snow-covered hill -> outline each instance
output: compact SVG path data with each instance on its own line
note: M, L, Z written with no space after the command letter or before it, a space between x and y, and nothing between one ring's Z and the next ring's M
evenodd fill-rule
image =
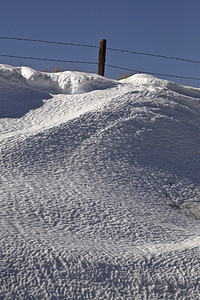
M142 74L119 81L107 79L97 75L70 71L52 74L39 72L26 67L15 68L7 65L0 65L0 164L1 168L0 181L0 236L1 240L0 287L0 299L160 299L199 299L200 285L200 89L183 86Z

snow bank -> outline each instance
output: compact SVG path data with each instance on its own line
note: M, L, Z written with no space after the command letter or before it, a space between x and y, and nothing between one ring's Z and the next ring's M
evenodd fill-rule
M89 92L94 90L98 90L105 89L117 86L116 81L104 78L95 74L75 72L73 71L69 71L57 73L49 73L36 71L30 68L26 67L13 67L5 65L0 65L0 77L2 78L11 79L12 81L24 83L28 86L32 88L50 93L57 94L61 93L66 94L79 94Z
M41 107L43 104L44 100L51 99L53 94L81 94L97 90L103 90L114 87L118 85L116 81L107 79L97 75L70 71L59 73L47 73L36 71L27 67L13 67L6 65L0 65L0 86L1 90L0 101L0 117L7 118L16 118L21 117L31 110Z
M0 294L11 299L47 298L92 299L182 299L192 297L198 300L200 275L199 238L200 160L200 90L190 87L182 86L144 74L137 74L127 79L118 81L107 79L97 75L77 72L66 72L54 74L39 72L26 67L15 68L1 64L0 69L0 148L1 152L0 207L2 263L0 267L2 281Z

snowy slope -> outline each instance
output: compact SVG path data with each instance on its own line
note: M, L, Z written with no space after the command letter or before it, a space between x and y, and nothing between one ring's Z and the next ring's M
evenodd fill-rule
M67 72L51 74L39 72L26 67L15 68L5 65L0 65L0 148L1 152L0 203L1 240L0 289L0 299L199 299L200 287L200 150L200 90L157 79L151 76L140 74L118 82L92 74L73 72Z

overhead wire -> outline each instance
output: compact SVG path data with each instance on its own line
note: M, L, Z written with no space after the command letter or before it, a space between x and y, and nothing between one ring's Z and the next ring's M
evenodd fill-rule
M96 65L99 63L95 62L83 61L67 60L58 59L48 58L34 57L24 56L10 55L4 54L0 54L1 57L6 57L22 59L34 60L49 61L58 62L71 63L88 64L92 64Z
M64 42L45 40L38 39L22 38L16 37L0 36L0 39L9 40L27 41L32 42L44 43L49 44L53 44L69 46L85 47L94 48L99 48L99 46L86 44L74 43ZM124 53L128 53L138 55L143 55L160 58L175 60L182 61L190 63L195 63L199 64L200 62L200 61L196 60L189 59L171 56L169 56L144 52L135 51L131 50L120 49L108 47L107 48L106 50ZM26 56L10 55L6 54L0 54L1 57L6 57L22 59L36 60L45 61L59 62L66 63L87 64L91 64L96 65L99 63L95 62L85 61L71 60L67 60L48 58ZM143 73L160 76L179 78L193 80L200 80L200 78L196 77L185 76L170 74L160 73L154 72L144 71L118 66L107 64L106 65L107 67L129 71L135 73Z
M200 61L188 59L178 57L162 55L149 53L145 52L141 52L137 51L127 50L111 48L108 47L107 50L118 52L134 54L138 55L142 55L161 58L167 59L176 60L192 63L196 63L200 64Z
M53 44L71 46L85 47L94 48L99 48L99 46L95 45L84 44L76 43L63 42L46 40L36 39L24 38L14 37L0 36L0 39L11 40L25 41L42 43ZM179 57L171 56L156 54L145 52L136 51L123 49L120 49L108 47L105 49L112 51L124 53L128 53L132 54L149 56L154 57L169 59L176 60L184 61L185 62L196 63L200 64L200 61L196 60L188 59Z
M0 39L11 40L25 41L34 42L42 43L53 44L69 46L85 47L94 48L98 48L98 46L94 45L82 44L76 43L62 42L54 41L44 40L36 39L24 38L12 37L0 36Z
M127 68L122 67L113 65L106 64L107 67L118 69L129 71L135 73L144 73L152 75L162 76L169 77L180 78L185 79L196 80L200 80L200 78L196 77L183 76L179 75L168 74L152 72L139 70Z

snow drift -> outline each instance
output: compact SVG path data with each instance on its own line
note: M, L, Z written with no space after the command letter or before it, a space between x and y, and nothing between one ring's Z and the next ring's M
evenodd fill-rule
M1 284L0 297L7 299L192 299L198 299L200 274L199 252L200 242L200 202L200 89L182 86L147 75L139 74L118 82L93 74L74 72L66 72L53 74L39 72L26 67L15 68L7 65L0 65L0 122L1 134L0 138L1 160L0 194L1 250Z

